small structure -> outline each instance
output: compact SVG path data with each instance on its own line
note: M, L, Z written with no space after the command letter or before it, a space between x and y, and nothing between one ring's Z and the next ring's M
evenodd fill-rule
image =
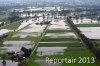
M3 59L2 64L4 66L6 66L6 61L4 60Z
M2 39L7 37L9 35L4 34L2 35L0 35L0 39L1 37Z
M7 53L12 56L11 57L12 62L17 62L23 60L25 57L26 59L29 58L30 55L32 51L31 49L28 49L24 47L22 47L20 52L15 52L17 53L13 52Z
M9 35L2 34L4 35L0 35L0 44L3 44L3 39L7 37Z

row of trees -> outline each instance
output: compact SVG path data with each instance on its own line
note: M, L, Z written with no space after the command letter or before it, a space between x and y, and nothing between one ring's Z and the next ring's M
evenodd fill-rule
M9 13L8 21L9 20L11 22L15 22L22 19L19 14L20 13L14 12L13 12Z
M99 24L100 22L100 16L98 16L98 14L94 12L89 12L91 13L81 14L77 14L79 15L74 14L73 16L74 20L75 18L77 22L79 22L79 18L83 24L83 22L84 17L91 19L91 23L94 21L92 20L97 20ZM38 11L39 14L40 13L48 13L47 16L48 17L49 17L51 14L52 18L57 18L61 19L63 15L64 18L67 18L65 17L71 13L73 12L70 10L63 10L61 11L53 11L47 12L43 12L39 11L41 12ZM34 12L24 11L26 12L20 13L23 14L27 14L26 17L32 17L29 15L34 14L36 15L31 18L35 19L33 18L40 20L38 18L40 17L34 13L38 12ZM43 16L43 18L44 20L46 15L44 14L43 14L42 18ZM47 19L48 19L49 18L47 18Z
M7 22L1 22L0 27L5 25Z
M93 20L97 20L99 24L100 22L100 16L88 15L90 16L78 15L74 15L73 17L76 21L78 23L80 18L82 24L83 22L84 17L87 18L88 18L92 21L90 22L93 23Z
M54 17L54 19L62 19L62 17L66 18L67 14L71 13L70 12L69 10L64 10L60 11L53 11L42 13L43 15L42 14L43 20L47 19L47 21L50 17L51 15L51 21ZM39 17L41 17L37 15L38 13L37 14L35 13L33 14L32 12L32 15L35 15L33 16L31 16L31 11L30 13L29 11L25 13L20 13L22 14L26 14L26 17L24 18L31 17L32 17L32 20L38 20L39 22ZM41 12L40 13L41 15Z
M9 23L15 22L22 19L23 18L20 18L19 14L15 12L11 12L11 13L8 12L2 15L5 16L4 18L0 20L0 22L2 22L0 25L0 27L5 25Z

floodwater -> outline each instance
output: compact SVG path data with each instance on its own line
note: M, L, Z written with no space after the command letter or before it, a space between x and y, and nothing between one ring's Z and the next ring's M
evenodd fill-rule
M83 21L82 23L80 19L79 18L78 23L77 22L74 18L73 21L74 24L91 24L91 19L85 18L84 17L82 21ZM98 21L96 20L92 20L92 23L98 23Z
M19 30L17 33L12 36L12 37L16 37L25 38L28 36L36 37L40 36L44 29L45 29L46 25L41 25L43 26L39 25L36 25L35 22L34 23L31 19L27 22L24 22L19 26L17 30ZM42 20L42 19L43 18L39 19ZM23 28L23 29L22 30L22 28ZM21 29L21 30L20 31L20 29Z
M80 29L84 35L90 39L100 39L100 33L99 35L100 31L100 27L78 27L79 31ZM78 21L80 22L76 23L78 22L74 19L73 20L74 24L91 24L91 19L85 18L84 18L82 23L80 19ZM97 24L99 22L96 20L92 20L92 23Z
M44 30L46 26L45 25L41 26L39 25L32 24L30 25L26 28L23 29L19 31L11 37L15 37L26 38L24 37L31 36L36 37L40 36L43 31Z
M6 60L6 65L5 66L18 66L18 62L13 62L13 64L11 60ZM0 66L3 66L5 65L2 65L2 60L0 60Z
M38 47L37 52L38 57L39 56L52 55L58 55L56 54L63 55L64 54L64 50L68 48L66 47Z
M22 47L25 47L29 49L30 48L32 48L32 42L30 41L5 41L2 43L6 46L0 48L5 50L1 50L3 54L3 51L7 52L12 51L19 52ZM33 46L34 46L34 45L33 44Z
M59 20L56 22L53 20L51 23L51 27L50 25L49 30L50 30L54 29L52 30L59 29L65 29L65 30L70 27L66 26L65 22L63 21L65 20Z
M0 29L0 35L7 34L5 33L11 32L14 30L4 29Z
M32 24L32 20L31 19L27 21L27 23L25 19L21 24L16 30L16 31L20 30L25 27L31 24Z
M77 36L73 33L49 33L45 35L45 36L53 38L63 37L72 38L77 38Z
M29 33L21 32L23 33L20 32L18 33L13 35L12 37L15 37L26 38L27 36L32 37L36 37L40 36L41 33Z
M31 45L33 43L30 41L4 41L3 44L5 45L9 45L9 44L13 46L20 46Z
M91 39L100 39L100 27L80 27L77 29L81 30L84 35Z

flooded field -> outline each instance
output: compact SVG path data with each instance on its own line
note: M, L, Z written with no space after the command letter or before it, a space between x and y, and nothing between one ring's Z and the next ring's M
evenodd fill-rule
M98 23L98 21L96 20L92 20L92 21L91 23L91 19L85 18L82 19L84 20L78 19L78 23L77 20L73 19L73 23L76 24L89 24L94 23Z
M63 55L64 50L68 48L66 47L38 47L37 51L37 55L40 56L55 55Z
M25 47L29 49L29 48L33 48L31 47L35 45L30 41L5 41L2 43L6 46L2 47L0 47L0 49L2 49L1 53L3 51L8 52L12 51L19 52L23 46L24 47Z
M13 38L18 37L22 38L31 37L39 37L41 33L35 33L37 32L33 33L21 32L18 33L12 36Z
M13 64L11 60L6 60L6 64L7 62L6 66L18 66L18 62L13 62ZM2 60L0 60L0 66L5 66L2 64Z
M42 32L46 26L47 25L44 25L40 26L42 25L37 25L34 23L33 22L30 18L30 20L26 22L24 22L19 26L17 30L19 31L11 37L16 37L25 38L29 36L32 37L36 37L40 36ZM23 28L23 29L22 30L22 28ZM20 31L20 29L21 29L21 30Z
M51 27L50 25L49 30L58 30L62 29L67 30L65 29L70 28L65 24L64 20L59 20L56 22L57 21L52 21L51 23Z
M69 37L73 38L77 38L75 34L73 33L49 33L44 36L46 36L52 38L56 38L60 37L71 38Z
M87 27L89 28L85 27L83 28L79 28L82 32L84 34L90 39L100 39L100 33L99 35L100 31L100 27Z
M13 32L13 30L5 29L0 29L0 35L2 35L9 32Z

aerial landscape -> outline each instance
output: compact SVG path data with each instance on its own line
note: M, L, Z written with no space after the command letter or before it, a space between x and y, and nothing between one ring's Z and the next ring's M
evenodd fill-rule
M100 64L100 17L100 0L0 0L0 66L99 66Z

